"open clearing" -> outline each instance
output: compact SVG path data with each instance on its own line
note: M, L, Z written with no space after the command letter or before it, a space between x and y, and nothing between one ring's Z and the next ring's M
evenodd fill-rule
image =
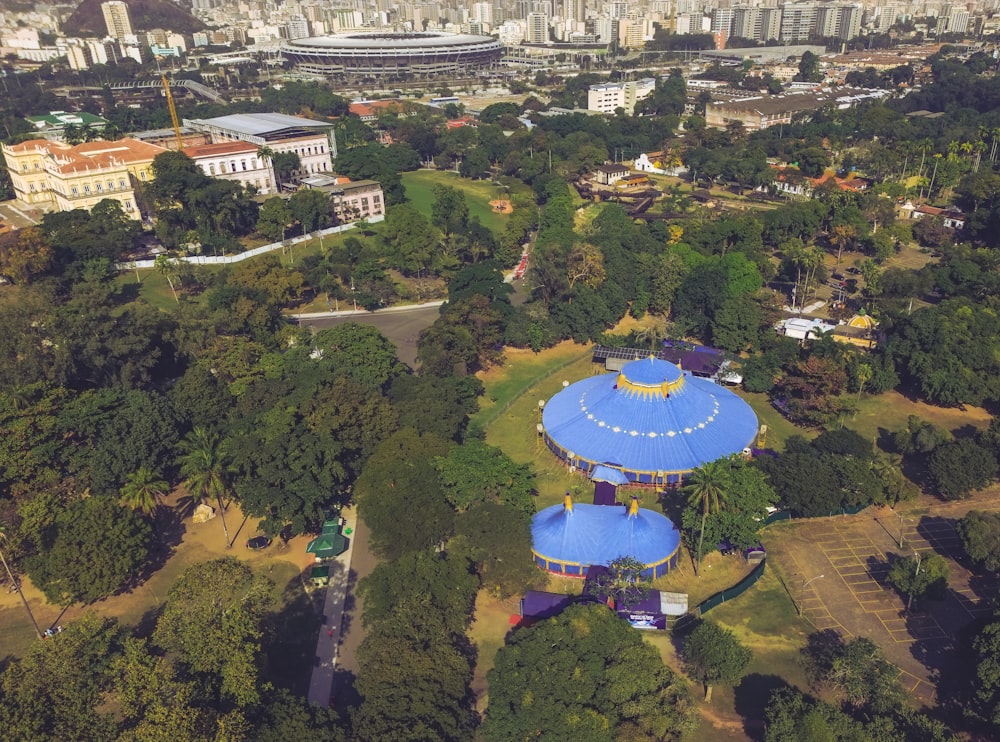
M420 170L401 174L407 200L422 214L430 220L434 201L433 188L437 185L445 185L460 190L465 194L470 218L477 216L481 224L496 234L500 233L506 225L509 215L497 212L489 202L498 198L498 187L488 180L473 180L460 177L456 172L433 170Z

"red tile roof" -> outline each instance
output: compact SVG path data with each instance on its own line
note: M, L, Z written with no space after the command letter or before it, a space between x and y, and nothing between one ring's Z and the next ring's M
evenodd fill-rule
M212 144L196 145L184 148L183 152L191 158L196 159L203 157L237 154L256 154L259 146L251 142L237 141L227 141Z

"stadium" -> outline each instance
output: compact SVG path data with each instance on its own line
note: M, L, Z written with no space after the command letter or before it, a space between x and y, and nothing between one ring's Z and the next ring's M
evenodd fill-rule
M282 53L299 72L330 77L387 78L430 77L466 75L498 66L503 48L498 40L488 36L424 32L420 33L356 33L295 39L282 45Z

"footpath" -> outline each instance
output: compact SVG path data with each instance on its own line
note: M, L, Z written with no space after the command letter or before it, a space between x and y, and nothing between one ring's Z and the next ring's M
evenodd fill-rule
M335 559L327 562L330 568L329 583L325 590L323 614L323 620L317 639L314 663L308 697L310 704L326 707L330 705L334 679L343 629L342 623L346 599L348 595L351 560L354 548L357 522L357 515L354 508L344 509L340 515L345 519L344 533L350 530L347 550Z

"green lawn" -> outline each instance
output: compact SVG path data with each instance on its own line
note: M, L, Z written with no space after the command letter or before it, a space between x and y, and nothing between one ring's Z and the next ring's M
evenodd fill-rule
M466 179L453 172L443 171L420 170L401 174L407 200L423 215L430 219L434 202L433 187L442 184L461 190L465 193L470 217L478 217L480 223L498 235L505 227L510 216L496 213L488 202L496 197L497 188L491 181Z
M153 306L165 311L172 311L176 305L176 301L165 277L155 269L140 269L121 272L116 279L117 283L123 287L126 292L134 292L138 283L138 295ZM268 256L276 256L282 264L291 268L300 267L306 257L316 255L342 245L346 238L352 236L363 241L372 240L373 236L365 237L357 229L342 233L309 240L304 243L297 244L287 253L278 250L251 258L250 261L261 260ZM325 297L319 297L315 307L296 308L296 311L322 311L327 309ZM195 266L197 271L210 275L222 269L222 265ZM189 300L200 301L204 294L186 294ZM369 232L377 234L377 225L373 225Z

